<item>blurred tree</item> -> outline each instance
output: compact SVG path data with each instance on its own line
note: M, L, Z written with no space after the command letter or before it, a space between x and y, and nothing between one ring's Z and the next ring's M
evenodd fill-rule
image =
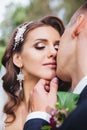
M43 16L50 14L52 14L52 11L49 5L49 0L30 0L29 6L28 4L26 7L25 7L18 5L16 5L12 3L8 6L7 7L6 14L5 14L6 16L4 20L1 25L2 31L2 35L1 39L2 41L4 37L4 39L6 44L7 44L6 42L13 29L19 25L20 24L26 21L34 20L42 17ZM0 40L0 44L1 46L1 42Z
M22 6L18 4L18 5L12 3L7 6L6 12L4 20L0 26L1 30L0 31L2 35L1 34L0 40L1 38L0 43L0 45L4 44L3 45L7 44L7 43L9 36L14 28L16 27L23 22L28 21L35 20L42 17L43 16L52 14L58 16L64 21L65 25L66 25L74 11L86 0L29 0L29 4L26 6Z
M28 6L24 7L18 7L20 6L17 7L15 12L14 13L12 17L13 21L13 27L15 27L22 23L23 22L28 21L35 20L42 17L43 16L48 15L46 14L51 14L52 12L51 8L49 6L49 0L43 0L45 1L39 0L30 0L30 4Z
M3 22L1 23L0 27L1 31L0 29L1 33L0 40L0 45L2 45L2 41L5 41L3 42L4 44L5 45L6 45L8 40L9 35L12 30L13 27L12 22L13 22L12 18L11 18L15 11L16 5L15 5L13 3L9 4L6 8L6 11Z
M60 0L54 0L56 4L54 5L56 6L53 6L54 13L58 16L64 21L65 25L68 23L71 17L76 10L76 9L80 7L81 5L85 0L64 0L58 1ZM49 1L54 2L52 0Z
M79 6L86 0L65 0L64 3L64 5L66 9L65 8L66 11L65 16L67 17L64 17L64 21L67 23L70 19L72 15L73 15L77 8L81 7ZM67 3L69 4L66 4Z
M41 18L41 17L52 13L52 10L49 5L49 0L30 0L30 5L27 7L26 12L27 14L28 12L27 16L28 14L28 19L32 20L35 19Z

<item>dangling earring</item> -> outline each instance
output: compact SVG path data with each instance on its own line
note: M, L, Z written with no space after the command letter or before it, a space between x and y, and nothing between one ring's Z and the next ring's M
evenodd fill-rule
M24 76L21 70L21 68L19 74L17 74L17 79L19 82L20 86L19 90L20 89L21 92L22 88L22 81L24 80Z

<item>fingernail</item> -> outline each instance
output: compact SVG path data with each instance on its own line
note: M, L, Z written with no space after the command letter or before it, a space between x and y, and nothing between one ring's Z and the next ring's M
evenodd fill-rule
M58 83L58 78L56 77L52 79L52 82L57 83Z

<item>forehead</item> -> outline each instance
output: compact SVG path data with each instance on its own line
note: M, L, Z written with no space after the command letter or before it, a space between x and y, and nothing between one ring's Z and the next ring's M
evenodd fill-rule
M33 38L38 36L41 37L45 36L43 37L48 36L50 36L48 35L53 36L57 37L54 35L54 33L58 36L60 36L59 32L54 28L53 27L48 25L44 25L44 26L37 27L30 31L29 32L27 36L28 37L32 36L31 37ZM34 36L35 37L33 37L33 36Z

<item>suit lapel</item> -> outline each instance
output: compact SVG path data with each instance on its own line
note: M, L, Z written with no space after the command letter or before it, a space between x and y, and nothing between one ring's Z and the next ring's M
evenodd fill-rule
M83 100L87 99L87 84L81 93L77 104L80 104Z

